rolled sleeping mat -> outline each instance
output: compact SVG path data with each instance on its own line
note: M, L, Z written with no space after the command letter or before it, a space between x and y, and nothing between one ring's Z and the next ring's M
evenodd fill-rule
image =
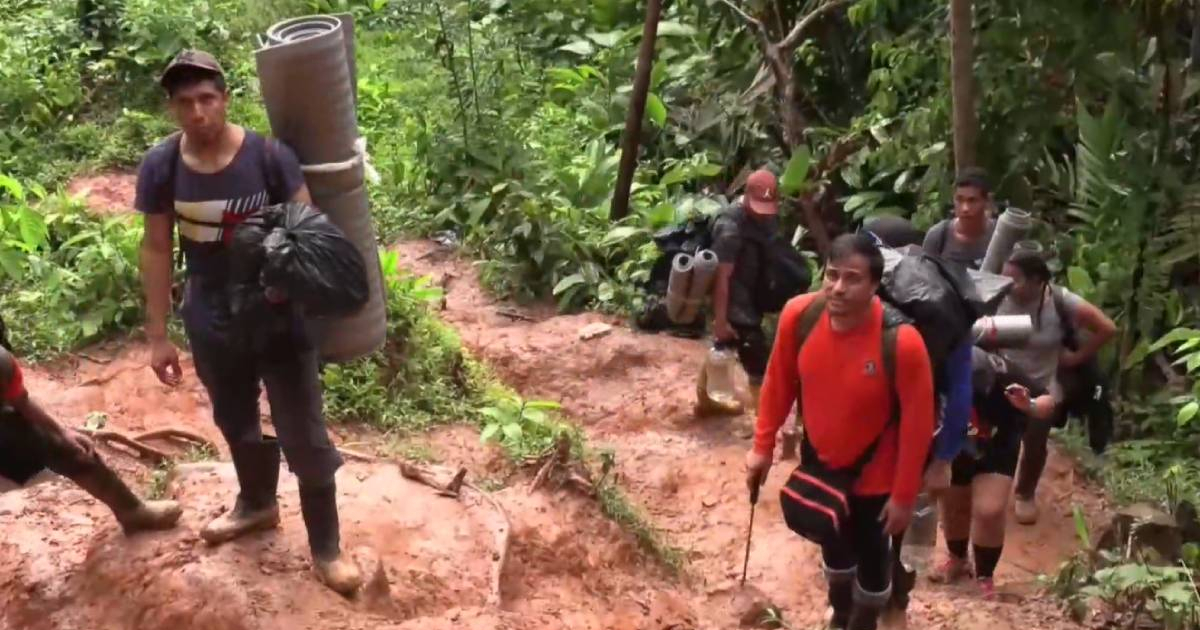
M682 320L682 315L686 302L694 265L694 259L690 254L680 253L673 258L668 284L666 299L668 317L675 323L680 324L691 323Z
M342 21L332 16L317 15L290 19L276 24L268 30L264 47L255 52L258 75L272 133L294 149L303 164L326 164L344 162L355 157L354 143L358 136L353 90Z
M367 304L355 314L346 317L317 319L310 324L320 343L320 354L326 361L345 362L368 354L382 347L386 339L386 298L377 244L369 210L369 201L365 187L360 187L339 196L314 197L314 201L346 235L355 245L366 264L370 293Z
M353 32L353 23L333 16L317 15L284 20L272 26L261 40L263 45L255 54L261 88L273 135L295 149L316 206L325 211L362 253L367 264L372 292L366 307L352 316L314 322L323 359L341 362L361 357L382 347L386 337L386 306L377 244L369 209L369 198L363 184L363 156L359 153L354 90L353 43L347 35Z
M975 322L971 330L971 334L975 344L987 348L1005 348L1018 347L1026 344L1032 336L1033 330L1032 316L1026 315L997 315L982 317Z
M693 260L692 278L687 291L687 298L680 316L680 322L685 324L694 322L705 299L710 292L714 283L719 262L715 253L710 250L700 250Z
M1000 273L1004 264L1011 254L1016 243L1026 238L1032 228L1032 215L1027 211L1012 207L1008 207L998 219L993 235L986 251L981 270L992 273Z

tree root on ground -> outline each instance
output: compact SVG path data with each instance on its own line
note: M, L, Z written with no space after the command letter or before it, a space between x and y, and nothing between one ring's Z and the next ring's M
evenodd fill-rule
M147 432L131 436L115 430L99 430L79 429L77 430L96 441L111 446L121 446L132 451L140 459L150 460L156 467L172 460L172 455L147 443L152 440L172 440L184 442L217 453L217 446L203 437L183 429L171 427Z
M504 508L491 494L465 482L466 468L460 468L456 471L438 466L420 466L407 462L395 461L403 477L434 489L438 495L463 500L463 489L469 490L475 497L478 503L488 503L499 517L499 523L493 529L493 533L496 549L492 557L491 588L487 603L498 608L502 606L502 579L509 553L511 530L511 522ZM338 448L339 452L345 456L369 463L379 463L387 460L344 448Z
M589 497L595 497L597 492L597 485L591 479L590 471L581 465L572 466L570 460L571 442L568 435L562 434L558 439L554 448L544 459L527 492L532 494L553 479L557 481L556 487L560 488L567 485L572 487Z
M460 468L456 471L442 467L420 466L405 462L398 462L402 476L432 488L440 495L461 499L463 495L462 489L469 490L479 502L489 504L499 517L497 525L492 529L496 547L492 559L491 590L487 603L498 608L502 605L501 585L503 573L508 560L511 531L511 521L501 504L491 494L465 482L466 468Z

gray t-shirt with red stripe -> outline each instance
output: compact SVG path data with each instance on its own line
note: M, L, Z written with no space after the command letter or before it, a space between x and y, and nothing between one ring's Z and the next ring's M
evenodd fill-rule
M263 206L285 202L296 194L304 181L295 153L283 143L268 139L247 129L242 145L231 162L221 171L209 174L194 172L181 160L178 137L167 138L146 153L139 169L136 189L135 208L146 215L174 212L189 279L183 315L190 328L211 326L215 321L228 319L228 301L224 289L228 279L229 265L227 247L236 225Z

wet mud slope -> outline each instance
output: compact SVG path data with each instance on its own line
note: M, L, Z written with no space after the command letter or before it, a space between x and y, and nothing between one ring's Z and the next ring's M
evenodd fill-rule
M727 627L741 570L749 509L741 468L750 441L737 437L736 426L750 423L750 418L695 420L692 411L695 378L705 351L704 342L638 333L619 320L593 313L559 316L549 307L520 308L494 300L480 286L471 265L438 244L420 241L398 246L404 266L417 274L428 275L447 290L443 318L457 327L467 345L526 397L559 400L573 420L585 426L593 442L614 446L623 482L672 540L689 551L691 602L699 627ZM909 628L976 628L1069 627L1052 600L1039 597L1035 582L1038 574L1051 574L1077 547L1072 518L1075 504L1093 519L1099 518L1104 506L1097 493L1085 485L1067 456L1053 452L1039 495L1044 514L1036 526L1026 527L1012 522L997 580L1003 603L981 602L969 586L935 587L922 581L908 613ZM758 507L748 578L768 599L783 608L785 620L798 628L819 623L826 611L818 551L785 528L777 501L778 489L796 461L776 462ZM597 322L614 326L609 334L587 340L581 339L580 330Z

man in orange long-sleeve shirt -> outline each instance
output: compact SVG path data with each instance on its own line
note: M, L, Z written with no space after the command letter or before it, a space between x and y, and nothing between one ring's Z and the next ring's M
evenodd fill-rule
M796 297L783 309L762 392L754 446L747 456L747 482L751 488L763 483L772 462L776 432L783 424L799 394L806 436L821 462L832 469L851 468L877 440L876 450L856 481L849 502L850 520L840 540L821 547L833 610L832 628L875 630L879 613L890 596L892 567L891 536L904 532L910 520L932 437L934 421L933 383L928 355L920 334L910 325L901 323L896 335L894 383L890 382L883 363L884 309L876 294L882 275L883 259L872 239L863 233L839 236L832 245L821 292ZM801 315L820 295L825 309L800 348L796 338ZM899 415L894 415L893 400L899 400Z

